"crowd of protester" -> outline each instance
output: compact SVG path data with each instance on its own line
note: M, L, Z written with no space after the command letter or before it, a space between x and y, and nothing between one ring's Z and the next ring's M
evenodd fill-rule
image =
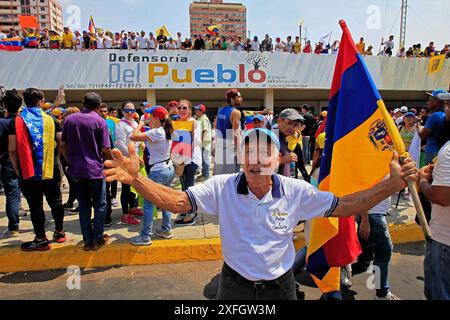
M199 34L192 37L183 37L179 31L173 38L165 34L163 29L156 35L150 31L148 35L145 31L137 32L130 31L112 32L108 30L96 29L96 32L80 31L73 32L66 26L61 34L54 30L45 29L41 31L33 29L25 29L21 32L14 31L14 29L0 31L0 40L5 39L18 38L22 39L23 48L56 50L67 49L81 51L103 49L136 50L212 50L258 52L281 52L298 54L302 53L327 54L337 54L340 43L337 39L331 43L325 40L321 40L314 44L308 39L303 43L299 36L294 37L288 36L285 40L277 36L274 41L267 33L262 41L256 36L246 39L239 36L232 36L228 37L208 34ZM382 39L379 52L374 52L374 45L366 45L364 38L360 39L357 46L361 54L365 56L379 55L384 56L393 56L405 58L418 57L431 57L435 55L445 55L450 58L449 45L447 44L440 50L431 42L424 50L419 42L408 48L399 48L395 54L394 36L392 34L387 41Z
M326 110L316 117L307 104L297 109L286 109L277 115L264 107L248 116L243 116L244 101L239 91L233 88L226 93L228 106L220 109L214 118L208 118L206 105L194 105L188 100L172 101L166 106L151 106L145 101L138 108L130 101L124 102L119 110L105 104L97 93L89 93L84 97L82 109L60 105L61 99L55 105L46 101L43 92L30 87L20 96L16 90L4 91L2 102L6 111L6 117L0 120L0 152L1 180L6 198L6 211L9 224L2 237L17 237L20 229L19 211L22 194L28 203L36 239L22 244L23 251L50 251L50 242L47 238L43 200L45 194L55 223L53 242L65 243L64 214L78 213L85 251L98 250L107 243L108 237L103 231L117 222L126 225L141 225L141 232L130 240L133 245L146 246L152 244L152 238L169 239L173 238L171 212L164 210L161 228L153 228L156 205L145 199L140 203L138 192L122 180L120 202L122 213L120 220L112 221L113 208L118 207L117 194L117 182L106 182L104 174L104 161L114 159L112 149L116 148L125 156L137 154L142 172L156 183L172 189L178 180L183 191L189 191L196 183L208 180L211 174L210 160L214 165L213 175L240 173L241 167L238 157L226 159L230 154L238 155L243 132L253 128L276 132L279 140L281 157L277 174L298 179L300 174L305 181L317 187L317 178L326 137L324 122L327 116ZM419 183L424 203L434 203L428 214L434 237L429 246L425 263L426 294L429 299L449 299L448 268L437 273L435 257L445 256L448 262L450 242L449 190L450 186L450 123L449 92L437 90L430 94L428 106L411 109L404 107L390 111L406 145L410 147L416 133L423 142L423 163ZM366 267L372 259L382 272L382 286L377 292L377 299L398 300L390 290L388 282L388 267L392 252L392 244L387 228L386 215L390 209L391 200L387 199L358 219L360 241L365 251L357 263ZM194 138L191 142L190 155L180 158L171 153L172 140L177 121L191 123ZM175 224L181 227L195 225L198 214L194 211L179 214ZM61 180L65 174L70 187L68 203L62 203ZM306 251L305 247L297 255L294 271L304 269ZM343 268L342 285L351 286L351 266ZM43 158L38 167L31 168L31 176L28 160ZM45 125L47 140L43 138L38 125L43 121ZM441 168L432 174L431 167L437 157ZM22 132L28 132L32 140L27 145ZM38 153L45 144L46 156ZM129 141L134 141L135 145L130 149Z

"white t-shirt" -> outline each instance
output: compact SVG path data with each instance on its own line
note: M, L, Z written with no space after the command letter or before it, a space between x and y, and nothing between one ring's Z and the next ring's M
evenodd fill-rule
M147 49L148 47L148 38L146 37L138 36L137 38L139 45L139 49Z
M275 46L275 52L284 52L285 47L284 43L280 42L281 43L277 43Z
M151 131L146 132L147 136L150 138L151 142L146 142L147 148L148 146L150 156L149 163L150 166L154 165L150 170L151 172L155 171L159 171L172 166L173 165L170 159L171 141L166 139L166 134L164 128L160 126L160 128L149 130ZM170 160L167 163L166 160Z
M131 39L130 37L129 42L129 47L132 49L136 49L138 44L138 39L134 38L136 39Z
M82 49L83 47L83 45L84 41L82 36L80 35L81 36L76 36L75 35L74 42L76 49Z
M251 41L251 51L259 51L260 48L259 43L258 41Z
M104 37L97 37L97 49L104 49L105 47L103 43Z
M165 49L169 50L172 49L177 49L177 45L176 42L171 42L173 43L167 42L165 45Z
M368 214L386 214L389 212L391 205L391 197L389 197L378 204L373 208L368 211Z
M112 47L112 40L109 36L105 36L104 38L105 42L105 49L111 49Z
M450 246L450 207L443 207L433 203L430 226L432 237L432 239L445 245ZM450 142L449 140L440 151L437 158L437 162L433 171L433 186L450 187Z
M272 176L273 186L271 191L261 200L255 197L249 189L244 173L215 176L204 183L190 188L186 192L192 204L193 212L201 212L212 215L218 215L222 242L222 250L225 262L243 277L251 281L269 281L279 278L292 268L295 257L295 248L292 240L293 232L299 221L309 220L318 217L329 217L338 205L339 200L333 194L326 192L320 192L306 182L277 175Z
M176 43L177 49L181 49L183 41L182 38L177 38Z
M151 37L149 40L149 49L156 49L157 46L157 42L155 38L152 39Z
M2 32L0 32L0 40L5 39L7 36Z

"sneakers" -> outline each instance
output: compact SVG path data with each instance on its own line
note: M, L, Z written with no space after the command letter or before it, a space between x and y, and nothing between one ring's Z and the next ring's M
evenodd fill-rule
M37 251L44 252L42 251L47 251L51 249L49 242L47 238L40 240L39 240L35 238L34 240L30 242L26 242L21 245L21 249L24 251L28 252Z
M345 287L350 288L352 285L352 277L351 272L348 267L341 268L341 285Z
M56 231L55 231L53 235L53 239L56 243L60 244L66 242L67 238L66 237L65 231L60 231L62 232Z
M138 216L142 217L143 215L144 217L144 213L143 210L137 208L135 209L134 209L130 211L129 210L129 215Z
M5 194L4 189L2 188L0 188L0 196L4 196Z
M112 220L110 221L106 221L104 225L104 227L108 228L111 227L113 223Z
M134 218L130 215L127 215L122 217L121 222L122 224L131 225L139 225L141 221Z
M380 297L376 296L375 299L376 300L402 300L395 295L390 292L384 297Z
M116 198L112 198L114 199L111 199L111 202L112 206L116 208L119 207L119 204Z
M85 243L83 247L83 250L87 252L90 251L91 251L92 247L92 244L90 243Z
M175 220L175 225L182 226L191 226L195 225L195 220L193 217L192 220L187 221L184 219L180 219L176 221Z
M11 238L19 236L19 231L17 230L12 231L8 229L4 230L0 235L0 238L7 239L7 238Z
M139 246L148 246L152 244L152 243L151 239L144 239L139 235L129 240L132 245Z
M79 207L78 207L71 209L70 212L75 214L79 213Z
M173 237L173 235L171 231L169 231L157 230L156 232L155 230L155 235L161 238L165 239L169 240L167 239L172 239Z
M104 239L97 241L92 244L91 249L93 251L97 251L102 248L102 247L106 245L106 240Z

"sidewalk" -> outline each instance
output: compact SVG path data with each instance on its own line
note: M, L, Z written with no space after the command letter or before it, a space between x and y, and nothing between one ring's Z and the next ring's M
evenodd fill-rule
M21 252L19 247L22 242L32 240L34 236L30 216L21 218L20 233L18 237L6 239L0 238L0 272L11 272L67 268L70 264L82 267L99 267L115 265L135 265L197 261L208 261L221 259L220 238L218 220L216 216L199 215L196 226L177 227L173 224L173 232L174 238L170 240L159 240L155 237L151 247L134 247L128 243L128 239L138 234L140 226L127 226L120 223L122 213L120 208L113 209L113 226L104 230L111 238L109 245L96 253L87 253L82 250L82 238L79 225L78 216L66 213L64 226L67 234L67 242L61 245L52 244L52 250L44 253L29 253ZM392 208L388 220L391 225L391 233L395 243L400 243L422 241L421 231L414 223L415 211L412 204L401 199L399 209ZM0 197L0 233L7 229L7 219L4 211L5 203L5 197ZM54 226L48 205L45 204L47 220L47 235L50 240L54 230ZM296 248L304 244L303 231L301 226L296 230L297 235ZM159 212L154 224L156 229L161 225L161 213ZM68 198L67 190L63 190L63 203ZM397 195L392 198L394 207L397 200ZM27 208L24 198L22 207ZM173 214L173 223L176 218Z

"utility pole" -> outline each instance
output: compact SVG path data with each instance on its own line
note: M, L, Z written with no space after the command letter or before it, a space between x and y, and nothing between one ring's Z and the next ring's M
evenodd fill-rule
M408 8L407 0L402 0L401 15L400 35L400 39L399 48L400 49L405 47L406 39L407 19L407 6Z

